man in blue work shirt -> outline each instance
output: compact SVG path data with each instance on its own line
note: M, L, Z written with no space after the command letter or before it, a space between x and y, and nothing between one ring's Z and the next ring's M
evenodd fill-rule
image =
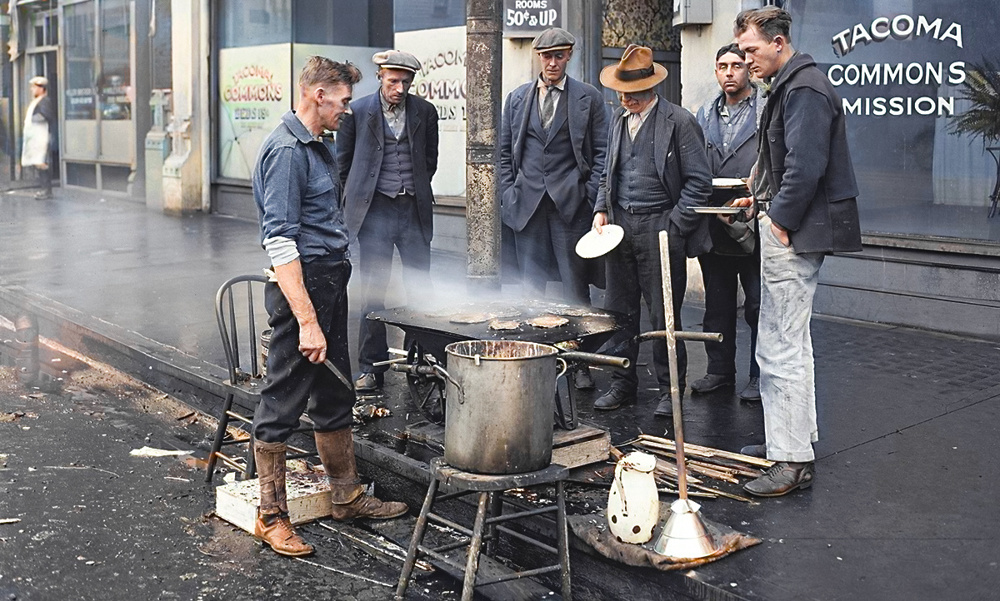
M348 112L353 86L362 76L355 66L316 56L309 58L299 78L300 95L297 111L284 113L280 124L263 143L253 174L253 192L260 220L262 244L270 258L276 280L265 286L265 303L272 331L267 362L267 378L253 422L254 449L261 496L254 534L281 555L304 556L314 551L296 532L289 521L285 487L286 442L306 410L314 424L317 451L330 480L333 519L398 517L408 511L404 503L381 501L366 494L357 477L351 427L354 388L341 382L323 363L328 359L342 374L350 372L347 332L347 287L352 267L347 255L348 235L340 199L340 180L336 160L320 137L325 130L338 130L342 115Z

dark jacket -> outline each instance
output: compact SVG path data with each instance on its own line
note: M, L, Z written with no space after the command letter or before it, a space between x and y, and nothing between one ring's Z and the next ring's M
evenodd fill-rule
M859 219L856 200L858 190L849 152L841 100L824 74L817 68L811 56L797 53L782 68L775 77L759 129L767 134L760 144L761 161L769 188L774 193L768 213L773 221L788 230L792 245L797 253L857 251L862 250Z
M567 77L560 103L566 101L568 127L576 168L563 182L557 182L549 192L562 218L568 223L585 202L591 211L597 196L599 182L604 169L606 153L608 118L601 93L593 86ZM537 210L541 195L534 195L533 202L523 202L525 188L544 186L543 182L525 182L521 172L524 142L532 110L537 110L537 79L520 86L508 95L504 108L501 126L499 170L499 185L504 223L519 232Z
M340 177L344 187L346 221L351 240L356 239L374 195L384 151L384 120L380 99L380 92L350 102L352 113L342 116L336 140ZM428 101L408 93L405 102L407 135L410 143L413 166L413 180L421 230L425 240L429 242L433 235L433 198L431 180L437 169L438 151L438 115L434 106Z
M660 179L676 204L669 219L686 239L685 249L688 258L709 252L711 245L706 218L692 211L695 206L707 206L707 199L711 192L711 173L705 151L703 133L694 116L684 109L660 97L650 118L654 123L646 123L644 127L655 124L654 157ZM598 193L595 212L607 212L609 223L614 223L617 195L614 185L620 145L627 113L626 109L617 109L613 116L609 134L608 157Z
M734 136L729 149L723 148L721 139L715 139L723 126L719 111L726 98L724 93L720 94L713 100L700 108L696 118L705 135L706 141L706 152L713 177L724 178L747 178L757 160L758 153L757 136L757 117L765 102L759 98L754 87L754 92L749 99L749 108L751 112ZM729 255L743 255L747 254L727 231L722 222L711 216L708 220L714 253ZM739 196L746 196L746 190L714 189L709 201L710 206L720 206Z

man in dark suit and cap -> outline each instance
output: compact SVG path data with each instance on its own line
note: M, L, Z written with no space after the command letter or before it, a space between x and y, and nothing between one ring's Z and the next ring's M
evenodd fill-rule
M706 253L712 248L706 220L692 209L705 205L712 190L711 173L705 150L703 134L693 114L659 96L653 88L668 76L665 68L652 60L652 49L632 44L626 48L619 64L607 66L601 73L601 84L619 93L623 110L616 110L611 123L606 166L601 181L592 225L599 231L607 224L617 224L625 230L622 242L607 255L607 287L606 308L627 315L623 333L631 338L639 334L640 301L645 301L653 331L666 329L658 235L665 229L669 236L671 289L675 330L681 330L681 308L686 289L686 258ZM595 401L595 409L611 410L636 401L638 386L636 363L639 345L633 344L624 352L632 366L613 371L611 389ZM658 342L653 345L653 365L660 391L659 403L653 413L658 417L671 416L670 377L666 344ZM682 393L685 387L687 357L683 341L677 341L678 384Z
M382 310L391 268L394 249L398 249L403 269L403 281L407 296L411 301L429 284L430 244L433 233L433 198L431 180L437 168L438 150L438 114L432 103L407 93L421 64L414 55L395 49L374 54L373 62L379 66L380 91L351 103L352 114L344 115L336 141L341 180L344 186L346 222L351 239L359 242L359 266L362 307L359 337L359 376L355 383L357 392L371 392L380 388L387 367L373 365L389 358L384 324L365 319L370 312Z
M592 85L575 80L566 74L566 67L572 56L575 37L562 28L550 28L538 35L532 46L542 64L538 78L515 89L506 99L501 126L499 180L502 220L513 231L518 260L525 288L534 297L544 296L550 264L554 261L561 279L564 300L590 305L590 265L575 253L575 243L589 231L600 178L604 169L608 120L601 93ZM585 369L573 372L576 388L593 388L593 382Z

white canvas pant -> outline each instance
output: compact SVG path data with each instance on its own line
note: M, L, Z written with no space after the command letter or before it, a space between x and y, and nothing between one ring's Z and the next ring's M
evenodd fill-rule
M767 458L775 461L810 462L814 460L812 443L818 440L813 353L810 330L813 301L824 256L820 253L796 254L793 248L782 245L772 233L770 219L764 214L760 220L761 270L761 298L756 357L760 367L760 386L764 415Z

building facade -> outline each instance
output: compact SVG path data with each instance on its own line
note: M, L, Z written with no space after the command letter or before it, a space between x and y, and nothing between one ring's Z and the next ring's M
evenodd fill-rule
M840 3L817 0L707 0L710 16L701 23L682 25L684 105L692 111L718 93L711 65L715 50L731 40L734 20L740 10L768 4L781 5L793 15L792 42L796 50L811 54L842 98L850 146L860 190L859 204L865 251L830 258L821 275L821 287L816 300L816 311L831 315L1000 339L1000 210L989 217L998 174L997 142L954 131L955 118L972 107L963 97L965 86L977 66L988 62L1000 69L1000 47L993 40L1000 18L993 0L848 0Z
M10 0L0 3L0 39L7 51L0 62L0 183L18 179L20 127L29 98L29 78L46 75L59 113L58 152L52 172L62 185L143 201L150 209L178 213L200 211L256 218L248 177L260 142L297 99L296 74L308 55L319 53L358 64L366 75L355 91L358 97L378 89L371 53L391 46L415 53L424 63L411 91L436 104L441 121L441 166L435 180L436 249L465 253L465 0ZM794 47L812 55L843 98L852 152L861 190L859 201L865 245L862 253L832 257L824 270L816 310L833 315L1000 339L1000 212L988 217L998 173L996 143L954 131L955 118L971 108L963 93L971 73L984 61L1000 66L1000 47L990 40L1000 21L993 0L691 0L503 0L503 95L538 72L530 41L537 31L551 24L569 29L579 40L569 74L596 85L600 68L617 61L625 44L649 44L670 73L660 92L693 112L719 91L712 70L715 50L732 40L732 22L739 10L777 3L792 12ZM609 93L608 109L618 104Z

